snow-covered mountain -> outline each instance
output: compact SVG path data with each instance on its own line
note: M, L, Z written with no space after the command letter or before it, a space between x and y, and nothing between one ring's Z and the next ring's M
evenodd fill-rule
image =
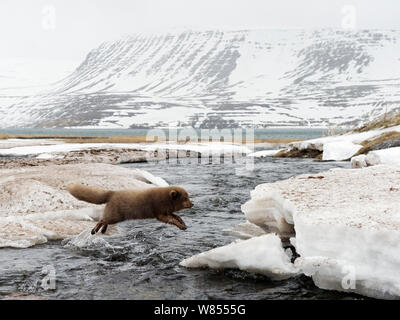
M49 127L79 126L96 127L141 127L194 126L199 128L248 126L311 125L315 126L344 123L355 123L375 117L400 105L400 31L287 30L243 30L239 31L192 31L158 34L137 35L114 42L107 42L92 50L73 73L37 94L20 97L16 95L6 97L0 89L0 127L28 126Z

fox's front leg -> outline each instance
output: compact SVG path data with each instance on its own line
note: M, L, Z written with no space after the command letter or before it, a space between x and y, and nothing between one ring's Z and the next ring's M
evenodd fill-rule
M105 220L101 219L92 230L91 233L92 235L98 232L100 228L104 225L104 221ZM106 226L105 228L107 228Z
M170 214L157 216L157 220L158 220L165 223L177 226L178 228L182 230L186 230L187 228L183 220L178 216L172 213Z

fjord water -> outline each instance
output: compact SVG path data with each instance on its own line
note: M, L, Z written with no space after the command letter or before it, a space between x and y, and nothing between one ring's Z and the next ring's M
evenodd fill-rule
M97 245L77 246L68 241L53 241L27 249L0 249L0 293L3 297L16 292L23 292L47 298L66 299L334 299L361 298L355 295L322 290L315 287L311 279L301 275L285 281L271 281L266 277L236 270L189 270L179 266L180 261L197 253L230 243L235 239L222 231L246 220L239 207L249 199L251 190L260 183L271 182L303 173L314 173L336 167L348 167L349 163L335 162L316 162L310 159L275 159L271 158L255 159L254 171L245 170L243 161L219 163L198 163L198 158L178 160L174 159L152 163L126 164L125 167L147 170L157 176L162 176L170 185L180 185L186 188L191 196L194 207L179 213L189 227L186 231L151 220L139 221L126 221L118 225L121 234L107 237ZM46 290L42 285L49 269L53 271L56 288Z
M74 137L78 136L83 137L101 137L124 136L142 137L147 135L150 129L95 129L61 128L24 128L22 129L18 128L10 129L2 129L1 133L12 135L34 135L38 136L42 135L57 136L69 136ZM322 128L309 128L289 127L287 128L276 128L254 129L254 138L261 139L308 139L317 138L327 134L329 130ZM176 129L162 129L167 137L171 134L175 133L178 137L182 129L178 128ZM198 137L201 137L201 129L194 129ZM244 139L246 136L245 128L242 132Z

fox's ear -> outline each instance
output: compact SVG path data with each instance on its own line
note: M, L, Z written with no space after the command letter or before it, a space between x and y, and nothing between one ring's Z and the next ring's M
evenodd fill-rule
M174 200L178 198L179 194L179 192L175 190L171 190L170 193L170 197Z

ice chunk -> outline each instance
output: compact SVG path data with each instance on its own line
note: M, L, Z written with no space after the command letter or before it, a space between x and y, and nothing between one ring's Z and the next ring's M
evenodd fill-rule
M366 157L367 156L363 154L361 155L355 156L351 158L351 167L354 168L362 168L367 166Z
M337 169L320 173L321 179L310 179L310 175L303 175L269 184L268 192L272 188L283 198L295 206L293 217L296 234L294 244L299 257L294 264L306 274L312 276L317 286L326 289L354 292L372 297L385 298L400 297L400 258L398 254L400 247L400 214L399 210L400 180L400 165L381 165L355 169Z
M303 258L301 257L295 260L295 266L301 270L305 274L312 277L314 282L319 288L347 292L353 292L367 296L383 299L393 299L400 296L400 283L398 279L390 274L385 274L375 273L370 264L360 265L355 265L346 260L335 259L315 256L316 257Z
M213 269L236 268L247 271L265 275L274 280L280 280L289 278L297 274L298 271L291 262L289 257L284 250L280 239L277 235L269 234L245 240L239 240L230 244L207 251L191 257L182 261L180 265L185 267L192 268L208 267Z
M331 142L323 144L323 155L322 160L329 161L327 160L332 160L336 161L345 160L350 158L362 148L362 146L357 144L355 144L349 141L343 141Z
M251 199L241 206L241 209L245 215L246 219L250 222L262 228L267 232L276 232L283 237L287 237L288 238L294 234L293 223L293 216L294 208L292 204L283 198L272 188L270 188L269 184L263 184L257 186L251 193Z

